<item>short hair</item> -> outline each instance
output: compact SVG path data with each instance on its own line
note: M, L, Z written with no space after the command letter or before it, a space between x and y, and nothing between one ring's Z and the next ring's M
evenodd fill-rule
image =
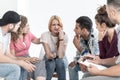
M107 0L107 4L110 5L114 6L116 8L120 8L120 0Z
M82 29L84 28L87 29L90 33L92 30L92 25L93 25L92 21L89 17L85 16L83 16L79 17L76 21L76 23L77 23L81 26L78 26Z
M111 28L115 27L115 24L111 22L109 18L106 10L106 6L105 5L101 7L97 10L97 15L96 13L95 19L97 22L101 24L104 23L108 26L107 27Z

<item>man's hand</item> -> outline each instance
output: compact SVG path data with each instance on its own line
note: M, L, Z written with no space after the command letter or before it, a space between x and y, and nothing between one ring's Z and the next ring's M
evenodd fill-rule
M90 65L90 67L89 65L87 69L90 74L94 75L98 75L99 74L101 70L100 70L96 67L92 65Z
M80 46L80 41L78 37L76 36L74 36L73 42L76 48L78 48L79 44Z
M95 59L96 56L94 55L89 54L82 56L84 62L86 60L91 60Z
M62 29L59 30L59 36L58 34L59 39L64 39L64 33Z
M17 61L18 66L19 65L29 72L30 72L34 71L36 67L34 67L36 66L30 63L28 63L22 60L18 60L20 61Z
M69 65L72 69L75 65L75 62L74 61L70 63Z

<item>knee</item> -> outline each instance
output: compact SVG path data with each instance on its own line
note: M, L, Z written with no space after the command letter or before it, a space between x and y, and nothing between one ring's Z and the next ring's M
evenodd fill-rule
M58 66L64 65L64 63L63 59L58 59L60 58L56 59L56 64L60 65Z
M20 67L18 65L14 64L13 64L12 68L13 72L14 72L19 75L20 75Z
M74 67L70 67L69 65L68 70L70 73L72 72L75 72L75 68Z

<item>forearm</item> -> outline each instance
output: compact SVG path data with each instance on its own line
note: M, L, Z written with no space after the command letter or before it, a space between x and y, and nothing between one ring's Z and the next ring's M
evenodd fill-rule
M17 57L18 60L22 60L27 61L25 60L30 61L30 58L29 57L25 58L27 57Z
M0 59L0 63L10 63L17 64L17 60L11 58L5 55L1 54L0 53L1 58Z
M37 44L41 44L43 42L40 42L40 38L34 38L36 39L32 40L32 43Z
M79 46L77 47L76 47L79 52L82 52L83 48Z
M102 70L98 72L98 75L107 76L120 76L120 65L116 65L114 66L113 66L104 70Z
M11 58L16 60L18 58L13 55L9 53L10 54L6 54L7 56Z
M74 42L74 45L79 52L82 52L83 48L79 45L81 44L75 44Z
M61 58L63 58L65 51L64 41L59 41L58 53L58 57Z
M110 66L115 65L115 61L116 61L118 57L113 57L113 58L101 59L100 64L105 65L109 65Z

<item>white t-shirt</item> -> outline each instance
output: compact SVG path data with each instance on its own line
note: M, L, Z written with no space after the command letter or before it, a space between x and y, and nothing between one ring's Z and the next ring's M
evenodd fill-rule
M52 36L50 31L47 32L44 32L41 36L40 41L48 44L50 48L51 52L55 54L55 52L57 56L57 48L56 44L58 40L58 37ZM40 59L44 60L42 59L44 59L45 52L43 47L42 46L40 53ZM65 66L66 69L68 66L68 61L66 56L64 56L63 59ZM64 40L64 45L68 46L67 45L68 41L68 38L66 34L65 33Z
M58 40L58 37L52 36L50 31L46 32L41 35L40 41L48 44L52 53L56 53L57 56L57 48L56 44ZM67 45L68 41L68 38L66 34L65 33L64 40L64 45Z
M11 34L10 33L4 34L0 26L0 43L2 44L2 48L4 55L6 53L7 49L8 49L10 44Z

